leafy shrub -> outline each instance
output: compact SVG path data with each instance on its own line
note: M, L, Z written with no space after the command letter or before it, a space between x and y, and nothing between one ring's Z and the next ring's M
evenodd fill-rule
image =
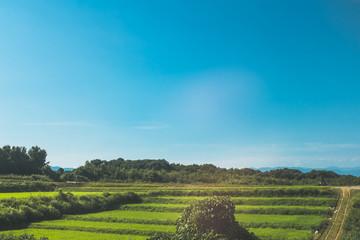
M359 240L360 238L360 229L358 228L356 229L354 229L348 233L344 239L345 240Z
M37 238L33 236L35 235L31 235L24 233L26 234L17 235L17 236L10 234L4 234L0 235L0 240L48 240L48 238L47 237L43 237Z
M54 197L31 197L28 199L5 199L0 202L0 229L4 230L18 228L24 226L29 223L44 220L60 219L63 214L74 214L95 212L99 211L110 210L115 208L122 204L129 203L137 203L141 202L141 198L137 195L133 193L119 194L90 195L85 197L77 197L70 193L64 193L60 190L59 194Z
M360 223L360 193L358 192L352 197L351 201L350 210L348 215L346 218L345 223L345 227L344 227L347 233L346 236L345 240L351 240L356 239L356 240L360 239L360 227L359 229Z
M176 231L175 235L171 236L164 234L158 234L153 236L150 240L166 240L170 239L177 240L185 239L194 240L253 240L259 239L257 237L240 226L236 220L234 215L235 211L235 206L230 197L226 196L220 197L214 196L195 203L186 208L181 218L178 219Z
M56 187L56 185L52 183L39 181L27 181L29 180L22 181L18 181L2 180L0 183L0 192L24 192L45 191L53 191Z
M318 188L310 187L292 188L288 188L264 188L232 189L228 189L224 190L215 188L214 190L158 190L150 191L146 194L151 197L152 196L222 196L245 197L282 197L302 197L306 196L321 197L332 197L337 196L336 192L329 188Z

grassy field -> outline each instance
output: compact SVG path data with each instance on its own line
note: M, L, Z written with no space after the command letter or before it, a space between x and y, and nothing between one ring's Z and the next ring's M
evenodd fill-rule
M236 219L242 226L247 228L264 240L308 240L313 239L315 230L321 231L326 225L331 212L337 201L337 194L331 194L328 187L213 187L161 187L157 185L151 186L126 186L122 187L109 185L101 186L95 184L91 187L81 188L76 187L63 189L66 191L73 190L75 195L97 194L103 191L110 192L125 192L129 191L140 192L144 198L144 203L123 205L117 210L79 215L67 215L62 220L44 221L31 224L27 229L12 231L5 231L17 234L25 232L39 236L48 236L50 240L69 239L143 239L157 232L174 232L176 221L181 215L185 207L194 202L203 199L208 195L226 195L230 193L236 206ZM0 193L0 199L14 196L24 198L38 194L44 194L48 197L54 192L42 193L13 193L7 196Z
M265 214L269 214L292 215L319 215L330 216L331 214L330 208L326 206L290 206L284 205L286 206L280 205L275 206L249 205L237 205L235 209L235 213L242 213ZM142 204L127 205L122 207L123 210L134 210L154 212L182 212L188 204L156 203L144 203Z
M43 196L52 197L58 194L58 192L18 192L14 193L0 193L0 200L2 199L17 198L28 198L32 196L34 197ZM92 194L100 194L103 192L73 192L71 193L77 196L80 196Z
M251 197L231 197L235 204L240 205L273 205L302 206L330 206L335 207L337 203L337 199L330 197L318 197L314 198L304 197L255 197L257 198ZM174 196L166 197L148 197L144 199L144 202L159 203L164 203L185 204L190 204L195 202L207 198L205 197Z
M123 234L123 235L97 232L77 231L68 230L64 231L65 230L43 229L35 229L29 228L31 229L10 231L11 232L16 235L17 234L21 234L25 232L36 236L46 236L50 239L55 239L78 240L96 240L100 239L113 240L144 240L148 237L144 236L136 235L127 235ZM4 232L2 233L6 233L8 232Z

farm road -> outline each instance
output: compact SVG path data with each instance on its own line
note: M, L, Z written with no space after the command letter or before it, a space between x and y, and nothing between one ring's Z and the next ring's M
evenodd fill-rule
M320 239L321 240L340 240L340 238L343 228L347 211L350 204L350 190L360 190L360 186L353 186L351 187L336 187L340 189L341 189L342 193L337 207L334 214L332 223L331 224L329 228L328 228Z

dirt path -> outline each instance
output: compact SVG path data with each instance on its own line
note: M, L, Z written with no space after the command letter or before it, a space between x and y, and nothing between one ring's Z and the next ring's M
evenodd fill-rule
M339 240L342 232L345 219L348 208L350 204L350 190L360 190L360 186L354 186L352 187L337 187L342 191L340 200L333 216L333 220L330 226L326 230L320 240Z

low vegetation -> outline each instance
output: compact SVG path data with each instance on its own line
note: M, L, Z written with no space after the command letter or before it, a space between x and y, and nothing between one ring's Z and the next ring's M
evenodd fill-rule
M321 232L327 224L329 216L325 214L320 215L316 212L310 213L307 209L331 209L329 203L335 203L338 195L327 187L219 187L196 187L194 191L189 187L184 187L129 185L122 188L116 184L111 187L104 187L105 191L114 191L125 195L127 191L134 190L142 192L143 203L124 204L119 208L109 211L101 211L84 214L74 214L77 212L70 212L58 220L34 222L27 226L26 230L6 231L16 234L26 233L33 234L38 237L45 236L52 240L58 240L60 236L69 236L66 239L77 239L70 237L69 232L75 234L80 239L92 238L97 239L128 239L123 236L128 236L132 239L139 239L144 240L157 233L156 237L172 237L176 232L177 219L181 217L186 207L212 196L214 192L224 191L234 193L235 197L231 197L234 205L234 217L241 227L253 233L263 240L309 240L313 238L315 231ZM95 191L99 191L100 187L97 183L93 190L88 187L78 194L84 194L90 193L94 196L98 195ZM300 211L299 214L279 214L275 209L294 209L294 211ZM187 196L188 191L201 192L202 195L208 191L209 196ZM252 209L261 209L251 213L236 213L241 209ZM241 203L252 200L260 205L246 205ZM168 192L157 197L153 192ZM242 192L249 195L249 191L256 196L241 196ZM266 214L267 209L273 209L274 214ZM284 203L272 206L273 202ZM265 193L273 197L262 197ZM302 199L302 205L295 206ZM285 194L289 196L279 196L275 194ZM170 209L179 209L174 212ZM77 187L76 191L82 189ZM147 208L144 212L143 206ZM81 195L76 197L81 198Z
M274 206L278 205L287 206L331 206L335 207L337 203L336 199L332 197L318 197L314 198L302 197L278 197L274 198L268 197L232 197L234 204L239 205L252 205L256 206L263 205L269 205ZM176 197L172 196L170 197L152 197L144 198L144 203L150 202L151 203L162 203L183 204L190 204L203 199L206 197L184 197L180 196Z
M339 193L326 186L310 186L319 184L325 185L360 184L359 178L351 176L342 176L326 171L312 171L308 173L302 173L298 170L282 169L263 172L251 169L222 169L210 164L198 165L169 164L166 160L140 160L132 161L120 159L110 161L94 160L72 171L57 170L53 172L45 160L46 151L34 146L28 151L23 147L4 146L0 151L0 167L12 161L10 165L0 171L0 211L0 225L1 233L14 235L1 235L0 239L17 239L32 240L44 236L52 240L65 239L123 239L144 240L150 237L154 239L249 239L276 240L309 240L318 237L327 225L337 203ZM359 222L360 196L356 195L353 199L351 210L346 224L347 240L359 239ZM27 169L22 168L16 171L15 167L23 164L35 164ZM205 187L193 183L207 184ZM57 193L56 188L64 189ZM183 186L189 182L192 186ZM289 186L274 186L280 184Z
M358 192L352 197L351 202L351 204L348 216L347 217L345 223L345 227L346 235L345 240L356 240L360 239L360 192Z
M230 197L211 197L193 204L186 208L184 212L177 222L176 231L174 235L165 237L156 235L150 239L156 240L164 239L179 240L184 239L201 240L205 239L209 240L213 239L236 240L255 240L259 239L255 235L248 232L245 228L241 227L235 219L235 206Z
M40 196L36 197L31 197L27 199L18 199L14 198L8 199L4 199L0 201L0 229L5 230L23 227L32 222L49 219L58 219L64 214L75 214L102 211L113 209L119 207L120 204L141 202L141 200L137 195L132 193L122 194L113 194L105 193L101 195L93 195L75 196L70 193L64 193L60 191L55 197Z
M59 178L64 181L85 181L118 182L165 183L183 183L192 184L196 183L213 184L221 183L221 184L252 185L348 185L356 185L360 184L360 177L339 175L330 171L318 171L314 170L307 173L303 173L298 170L285 168L263 172L248 168L239 169L235 168L230 169L220 168L210 164L194 165L171 164L165 160L125 160L119 157L119 159L108 161L98 159L86 162L84 166L81 166L72 171L64 172Z
M48 238L47 237L43 237L37 238L33 235L30 235L26 233L20 235L6 234L1 234L0 237L1 240L48 240Z

